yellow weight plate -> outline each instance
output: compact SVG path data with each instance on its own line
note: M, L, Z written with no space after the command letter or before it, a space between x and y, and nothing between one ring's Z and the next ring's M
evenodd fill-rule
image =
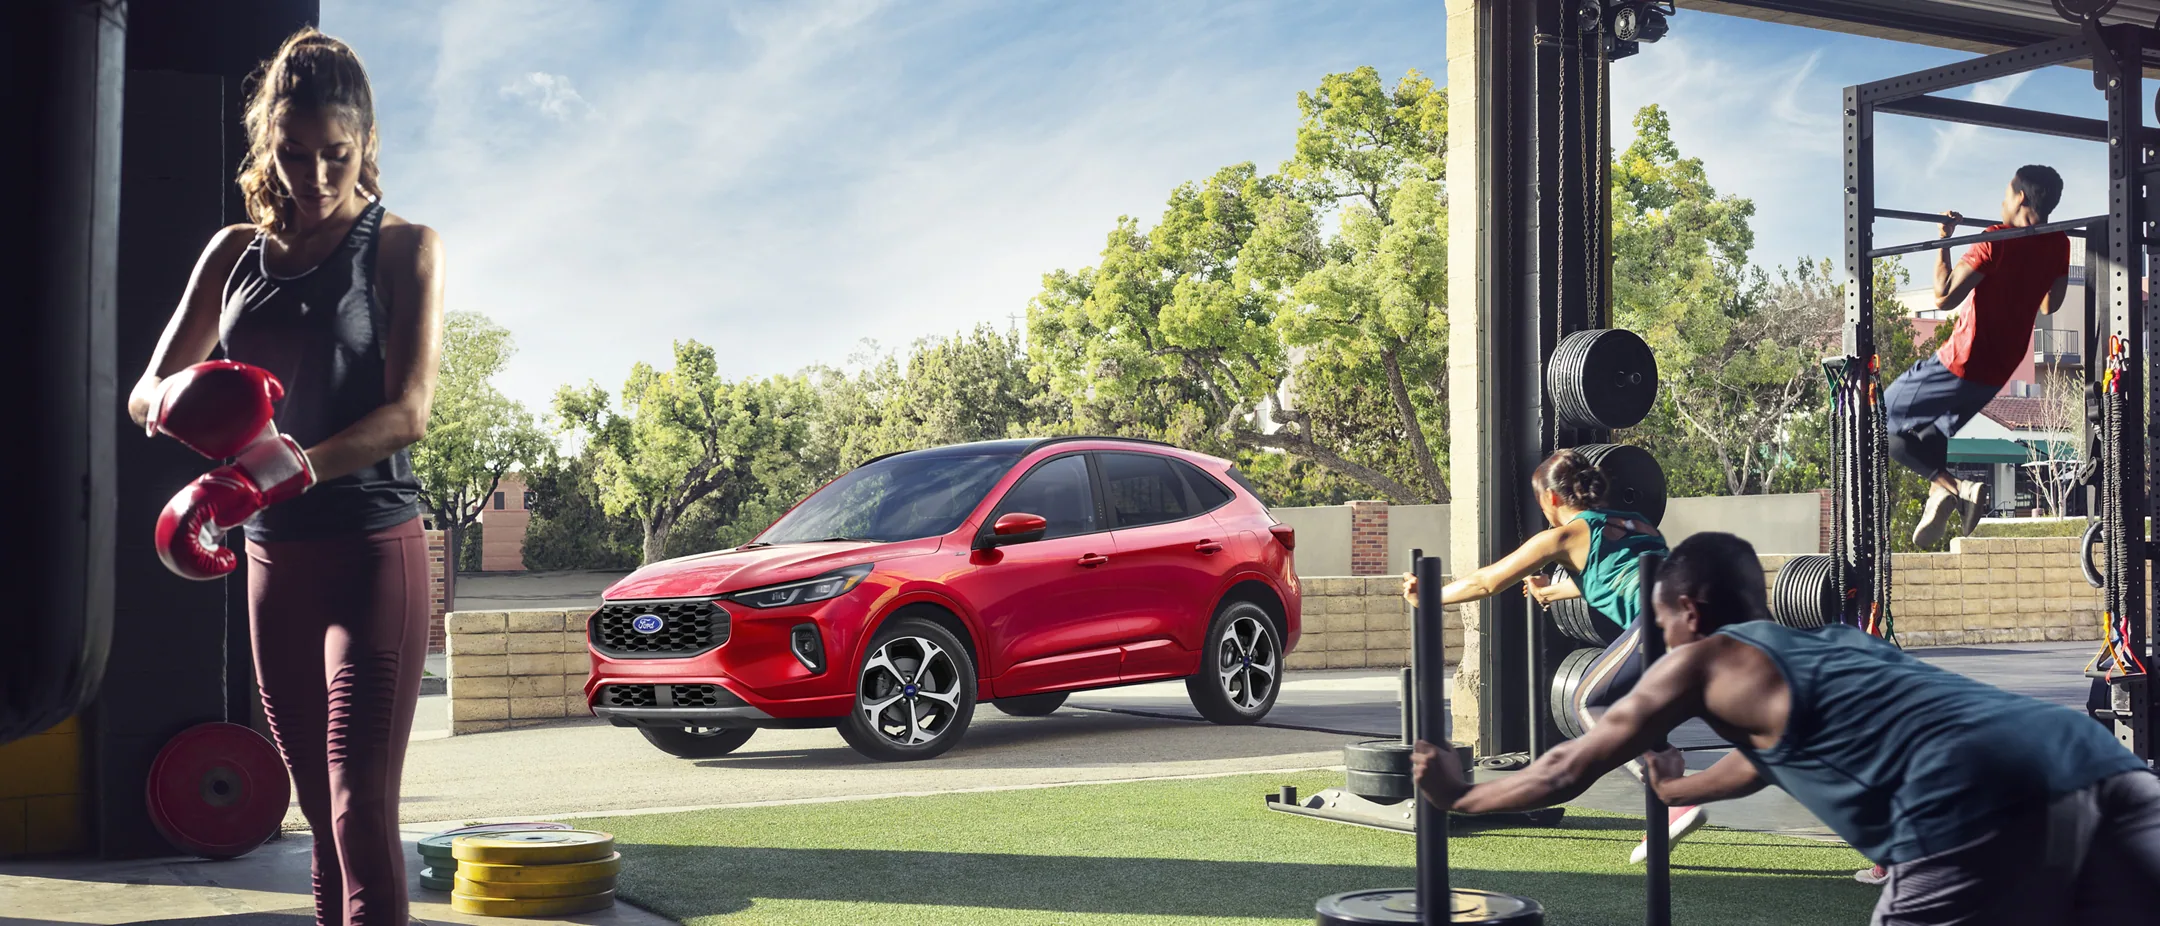
M460 836L453 841L453 857L461 863L472 862L505 865L547 865L595 861L607 858L614 853L613 836L605 833L580 830L536 831Z
M476 882L497 884L504 883L555 883L593 881L617 876L623 867L621 853L615 853L604 859L587 862L535 865L495 864L472 862L459 862L454 874Z
M477 897L462 893L452 893L452 907L456 912L476 915L524 917L557 916L598 911L610 907L614 899L613 891L570 897L525 899L493 899Z
M612 891L617 887L615 878L607 877L589 881L567 882L478 882L460 876L455 879L455 893L484 899L529 899L586 896Z

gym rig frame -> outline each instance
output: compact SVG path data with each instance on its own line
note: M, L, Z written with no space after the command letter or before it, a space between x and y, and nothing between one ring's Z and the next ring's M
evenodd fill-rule
M2141 284L2160 269L2147 249L2160 217L2148 206L2147 185L2160 171L2160 132L2143 126L2143 64L2160 39L2152 27L2086 21L2078 34L1954 64L1846 88L1844 98L1846 312L1842 355L1825 362L1836 392L1835 515L1832 556L1838 620L1893 639L1887 448L1880 398L1887 381L1876 358L1874 261L1885 257L2061 231L2087 240L2086 410L2092 436L2079 477L2096 500L2098 538L2106 541L2107 563L2101 574L2109 663L2088 671L2111 685L2112 703L2101 719L2113 721L2119 738L2141 758L2153 759L2154 692L2143 669L2151 663L2150 608L2145 589L2146 563L2153 549L2142 529L2160 499L2150 473L2160 454L2147 423L2160 415L2160 390L2146 361L2153 321ZM2086 140L2107 145L2108 211L2105 215L2056 221L2036 226L1877 247L1874 219L1939 222L1939 216L1878 207L1874 176L1875 117L1880 114L1909 116ZM1933 96L1937 92L2051 66L2090 62L2096 88L2106 96L2105 121Z

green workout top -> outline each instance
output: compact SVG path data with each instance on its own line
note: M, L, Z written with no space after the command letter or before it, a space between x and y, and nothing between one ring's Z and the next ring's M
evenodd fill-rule
M1623 630L1632 626L1641 611L1641 595L1638 557L1644 553L1664 553L1669 551L1663 536L1638 532L1651 526L1646 518L1633 511L1589 510L1578 514L1571 520L1588 522L1590 537L1585 569L1573 576L1587 603L1594 609L1616 622ZM1605 528L1613 521L1634 521L1634 529L1613 525L1628 534L1616 540L1607 538Z

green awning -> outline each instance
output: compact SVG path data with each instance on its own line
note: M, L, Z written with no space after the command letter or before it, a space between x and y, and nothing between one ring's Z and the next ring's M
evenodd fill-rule
M1950 438L1948 446L1948 460L1952 462L1994 464L1998 463L2019 464L2031 461L2035 457L2027 448L2013 441L1990 438Z

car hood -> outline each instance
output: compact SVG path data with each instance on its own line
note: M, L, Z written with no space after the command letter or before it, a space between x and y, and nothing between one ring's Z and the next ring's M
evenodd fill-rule
M931 553L940 548L940 537L890 543L856 542L794 543L748 549L730 549L677 558L647 565L609 586L601 597L606 600L685 598L711 596L781 583L812 578L832 570L856 564Z

